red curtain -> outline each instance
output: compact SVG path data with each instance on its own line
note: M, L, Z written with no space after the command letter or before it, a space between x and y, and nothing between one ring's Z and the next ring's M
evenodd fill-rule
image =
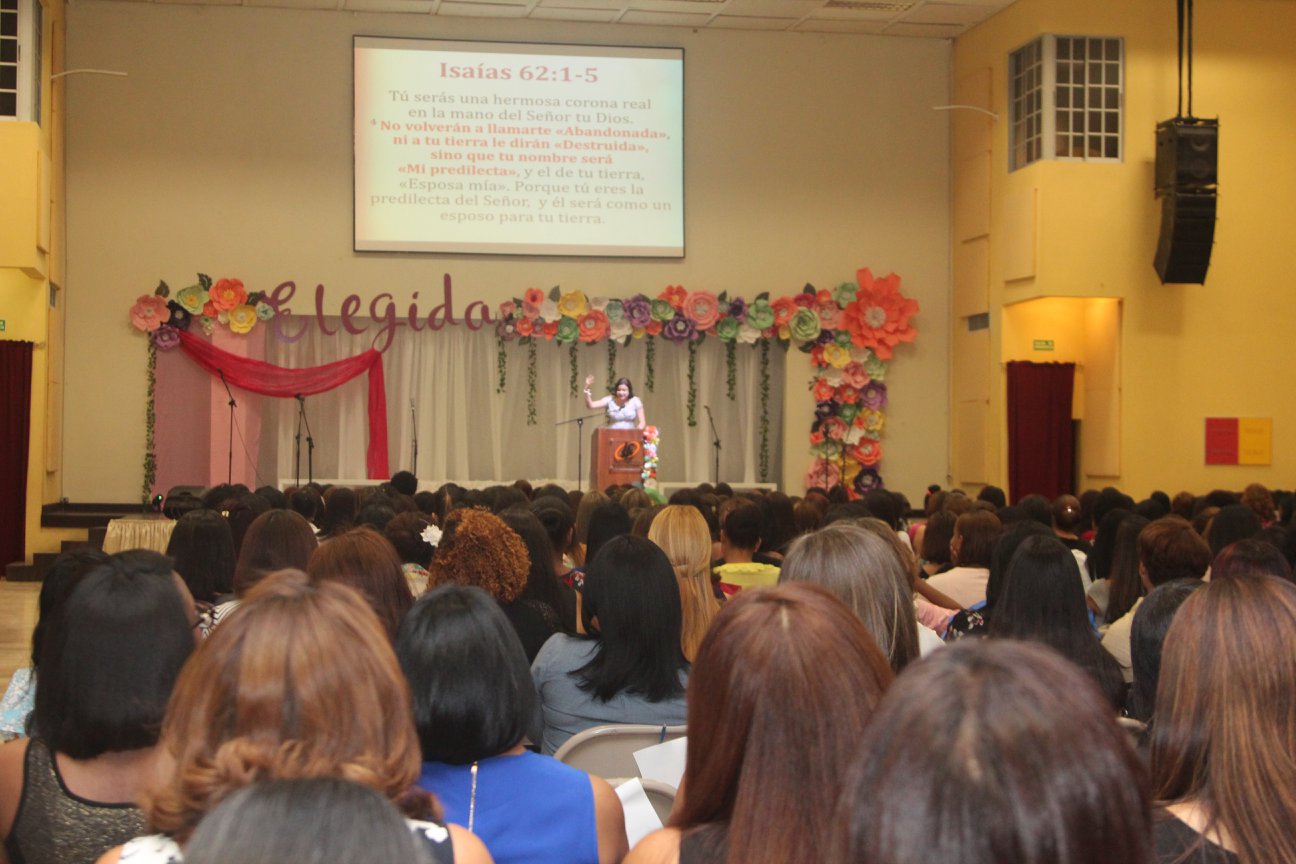
M293 397L297 395L312 395L333 389L364 372L368 371L368 399L369 439L367 453L367 470L369 479L386 479L389 475L385 383L380 351L370 349L357 356L316 367L300 369L290 369L229 353L185 331L180 331L180 345L187 355L213 375L221 375L230 384L255 393L277 397Z
M25 560L25 526L30 430L30 412L33 342L0 340L0 565Z
M1014 503L1027 494L1039 493L1051 499L1071 491L1074 447L1072 417L1072 401L1074 385L1074 363L1039 363L1012 361L1007 364L1008 449L1010 500Z

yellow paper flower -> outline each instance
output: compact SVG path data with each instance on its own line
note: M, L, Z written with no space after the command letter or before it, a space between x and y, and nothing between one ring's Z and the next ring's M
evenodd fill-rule
M851 362L851 358L849 350L835 343L830 343L824 347L823 355L824 359L832 366L838 369L842 369Z
M259 320L254 307L250 305L244 304L235 307L228 312L228 324L231 331L240 334L247 334Z
M587 313L588 309L588 301L583 292L576 291L560 295L558 303L558 313L565 317L577 318Z

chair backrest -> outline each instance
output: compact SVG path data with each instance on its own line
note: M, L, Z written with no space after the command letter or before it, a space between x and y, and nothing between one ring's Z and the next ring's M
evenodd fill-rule
M663 825L668 824L677 794L678 789L663 781L648 778L644 778L640 781L648 798Z
M640 724L613 724L593 727L576 734L559 747L553 756L559 761L606 779L617 779L637 777L641 774L633 756L636 751L687 735L687 727L683 725L675 726Z

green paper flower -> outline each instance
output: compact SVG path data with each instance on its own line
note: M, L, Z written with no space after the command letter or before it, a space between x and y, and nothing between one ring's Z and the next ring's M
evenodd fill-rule
M179 305L192 315L200 315L209 299L208 292L200 285L192 285L180 290L174 298Z
M843 282L833 292L833 299L843 308L855 299L858 289L856 284L848 282Z
M676 313L675 309L668 301L662 300L651 300L651 317L655 320L662 322L668 321L674 318Z
M275 312L274 308L265 302L258 302L255 307L256 317L263 321L269 320L274 316Z
M575 319L567 317L563 317L558 322L558 326L555 338L558 343L563 344L568 344L573 342L579 337L579 325Z
M608 302L604 311L610 322L616 322L622 320L624 313L623 307L621 301L617 300L612 300Z
M870 352L870 357L862 363L869 377L872 381L880 382L884 381L887 368L887 363Z
M764 330L774 325L775 318L773 309L767 300L757 300L748 308L747 324L758 330Z
M737 337L741 326L736 319L729 317L721 318L717 323L716 328L718 338L727 343L732 343Z
M849 330L843 329L837 331L834 337L837 345L848 348L851 346L852 342Z
M822 328L818 314L809 308L800 308L791 318L788 325L792 338L800 342L806 342L816 339L820 334Z
M838 416L848 424L852 422L858 414L860 409L857 404L842 403L838 409Z

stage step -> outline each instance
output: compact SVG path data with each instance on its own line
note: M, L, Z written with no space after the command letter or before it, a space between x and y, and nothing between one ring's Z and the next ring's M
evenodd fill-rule
M39 582L43 580L50 567L57 558L59 553L40 552L34 554L32 563L14 562L7 565L5 573L6 580L17 582Z

